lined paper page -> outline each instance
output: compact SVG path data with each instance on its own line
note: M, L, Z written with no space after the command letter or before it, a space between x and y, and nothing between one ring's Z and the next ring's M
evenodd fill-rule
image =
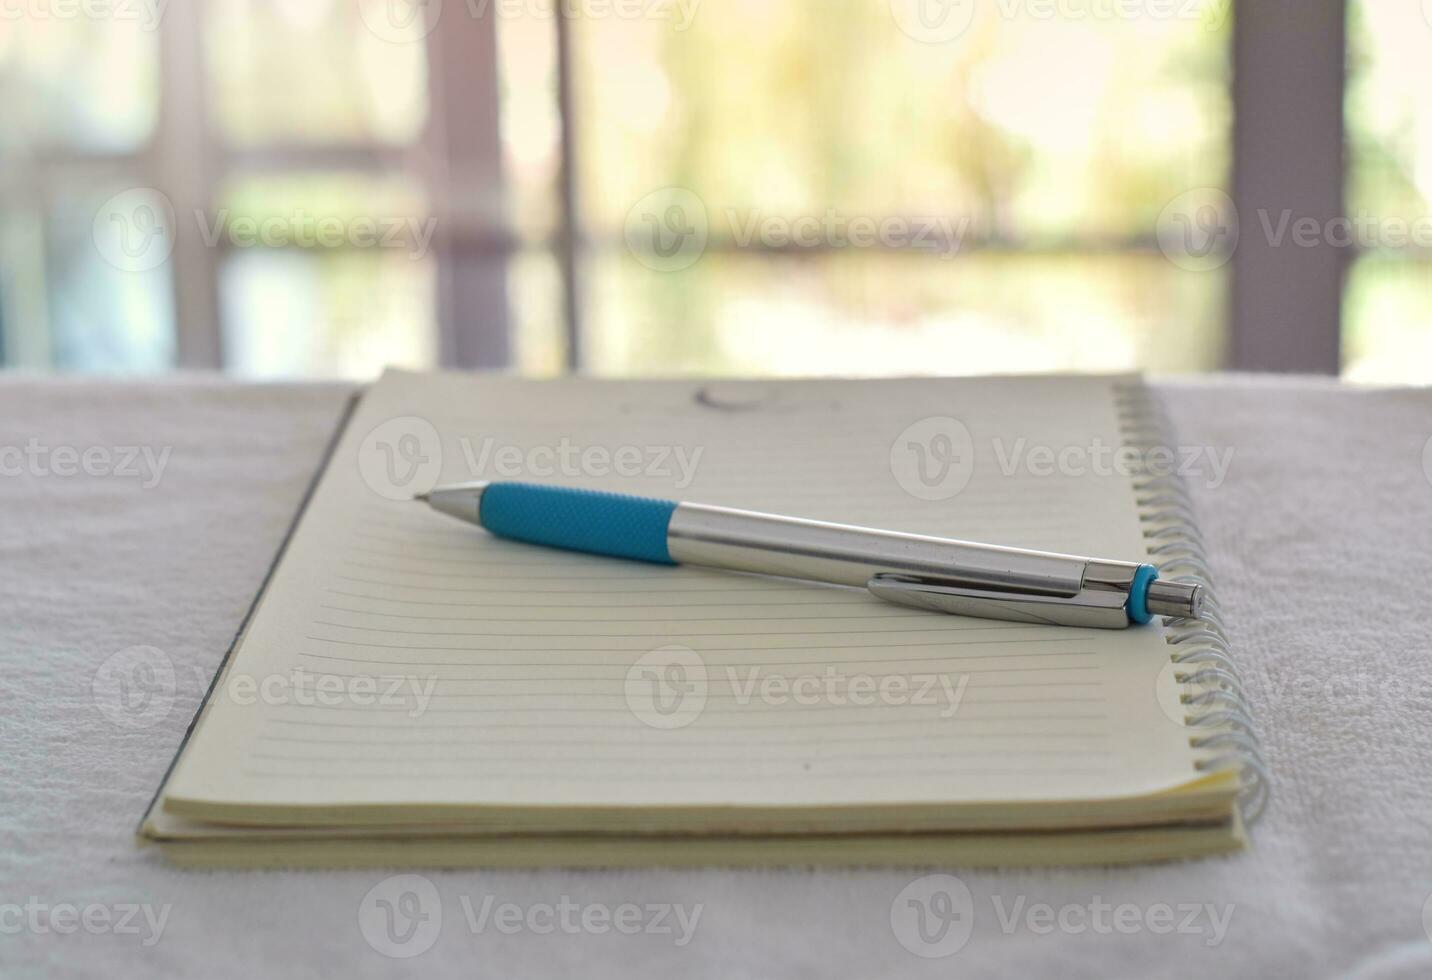
M1159 627L1114 631L1028 626L900 609L858 590L577 555L504 541L396 496L464 479L526 479L1127 560L1143 560L1145 550L1129 478L1095 468L1094 456L1121 443L1109 378L693 383L541 382L390 372L365 395L165 793L168 799L260 806L823 806L1095 799L1153 793L1193 778L1187 732L1168 719L1155 688L1168 654Z

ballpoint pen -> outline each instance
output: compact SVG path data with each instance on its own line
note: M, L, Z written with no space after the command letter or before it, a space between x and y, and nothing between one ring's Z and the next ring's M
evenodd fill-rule
M877 597L898 604L966 616L1052 625L1117 628L1150 621L1154 615L1191 618L1200 615L1203 597L1200 586L1159 580L1153 565L1057 554L780 516L730 508L528 483L479 481L436 488L417 497L439 511L477 525L499 537L568 550L671 565L685 564L862 587Z

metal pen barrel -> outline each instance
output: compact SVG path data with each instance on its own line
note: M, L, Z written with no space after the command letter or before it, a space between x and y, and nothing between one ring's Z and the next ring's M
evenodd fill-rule
M716 506L682 503L674 509L666 534L671 557L678 562L864 587L878 573L940 578L976 588L1003 591L1013 589L1051 595L1073 595L1080 590L1089 560L1072 556L1017 550L981 544L771 515Z

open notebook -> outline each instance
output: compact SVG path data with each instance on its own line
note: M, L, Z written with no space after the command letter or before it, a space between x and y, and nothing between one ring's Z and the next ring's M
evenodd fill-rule
M528 479L1107 558L1170 563L1166 574L1202 575L1202 562L1176 478L1142 471L1143 447L1168 442L1146 390L1136 378L1066 377L875 381L689 382L526 381L495 377L390 372L361 396L140 829L178 861L206 864L1060 863L1160 859L1242 847L1241 815L1262 798L1257 750L1211 600L1207 618L1117 631L1020 625L889 606L862 590L573 554L499 540L410 501L433 484L475 479Z

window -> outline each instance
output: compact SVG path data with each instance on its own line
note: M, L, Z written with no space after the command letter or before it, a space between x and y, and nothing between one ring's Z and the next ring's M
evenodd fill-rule
M0 96L13 111L0 141L0 352L5 364L73 370L154 371L173 366L222 367L244 376L369 376L384 364L514 367L526 373L940 373L1056 369L1206 370L1244 361L1272 367L1300 322L1276 322L1282 276L1259 276L1249 247L1225 242L1216 203L1301 169L1235 143L1234 104L1257 105L1259 73L1232 78L1236 37L1261 65L1305 54L1302 70L1341 86L1342 65L1268 24L1289 11L1249 7L1241 24L1227 0L1166 4L858 0L838 5L736 0L204 0L182 5L136 0L99 17L60 16L52 4L24 4L0 20ZM1432 52L1432 27L1418 6L1352 1L1347 7L1346 214L1371 228L1341 253L1343 368L1352 379L1432 381L1432 327L1432 250L1412 234L1428 222L1432 112L1418 69ZM1298 13L1343 19L1341 0L1309 0ZM1184 236L1206 262L1168 253L1170 229ZM1242 202L1242 234L1263 234ZM1265 354L1245 354L1255 334Z
M223 164L211 185L212 205L206 238L218 241L218 309L224 365L248 376L311 374L371 375L388 362L416 368L436 363L436 259L431 250L431 188L417 165L433 120L429 94L430 63L419 20L384 37L366 21L386 26L379 5L258 0L211 0L204 12L208 123Z
M122 270L106 262L92 242L98 206L109 196L142 185L143 156L158 129L159 43L152 26L136 19L118 22L43 18L20 20L0 17L0 103L6 108L6 125L0 129L0 346L6 364L111 370L157 370L170 364L173 354L173 313L168 285L161 270ZM128 200L145 214L152 201L137 193Z
M1350 7L1349 78L1346 107L1349 147L1347 216L1353 220L1354 255L1345 287L1343 369L1349 379L1375 381L1432 382L1432 170L1432 88L1428 84L1428 65L1432 58L1432 5L1357 2Z
M1225 182L1228 163L1227 31L1202 17L1061 20L1018 5L1008 20L995 5L974 5L976 16L953 37L927 36L886 0L835 5L744 2L702 5L689 30L669 22L630 23L594 18L573 20L575 121L585 253L585 364L600 372L954 373L1071 368L1207 369L1220 362L1224 277L1186 275L1161 255L1152 234L1163 206L1186 189ZM704 230L704 250L671 263L654 252L670 221ZM1081 72L1050 78L1049 63L1079 63Z
M0 297L5 363L81 370L152 371L172 366L225 367L245 376L321 375L369 376L388 363L422 367L445 361L499 366L508 360L493 34L490 22L456 17L444 32L387 0L226 0L164 5L138 2L96 6L22 5L0 22L0 88L7 104L30 108L5 145L5 288ZM444 325L477 322L483 328L461 336Z

